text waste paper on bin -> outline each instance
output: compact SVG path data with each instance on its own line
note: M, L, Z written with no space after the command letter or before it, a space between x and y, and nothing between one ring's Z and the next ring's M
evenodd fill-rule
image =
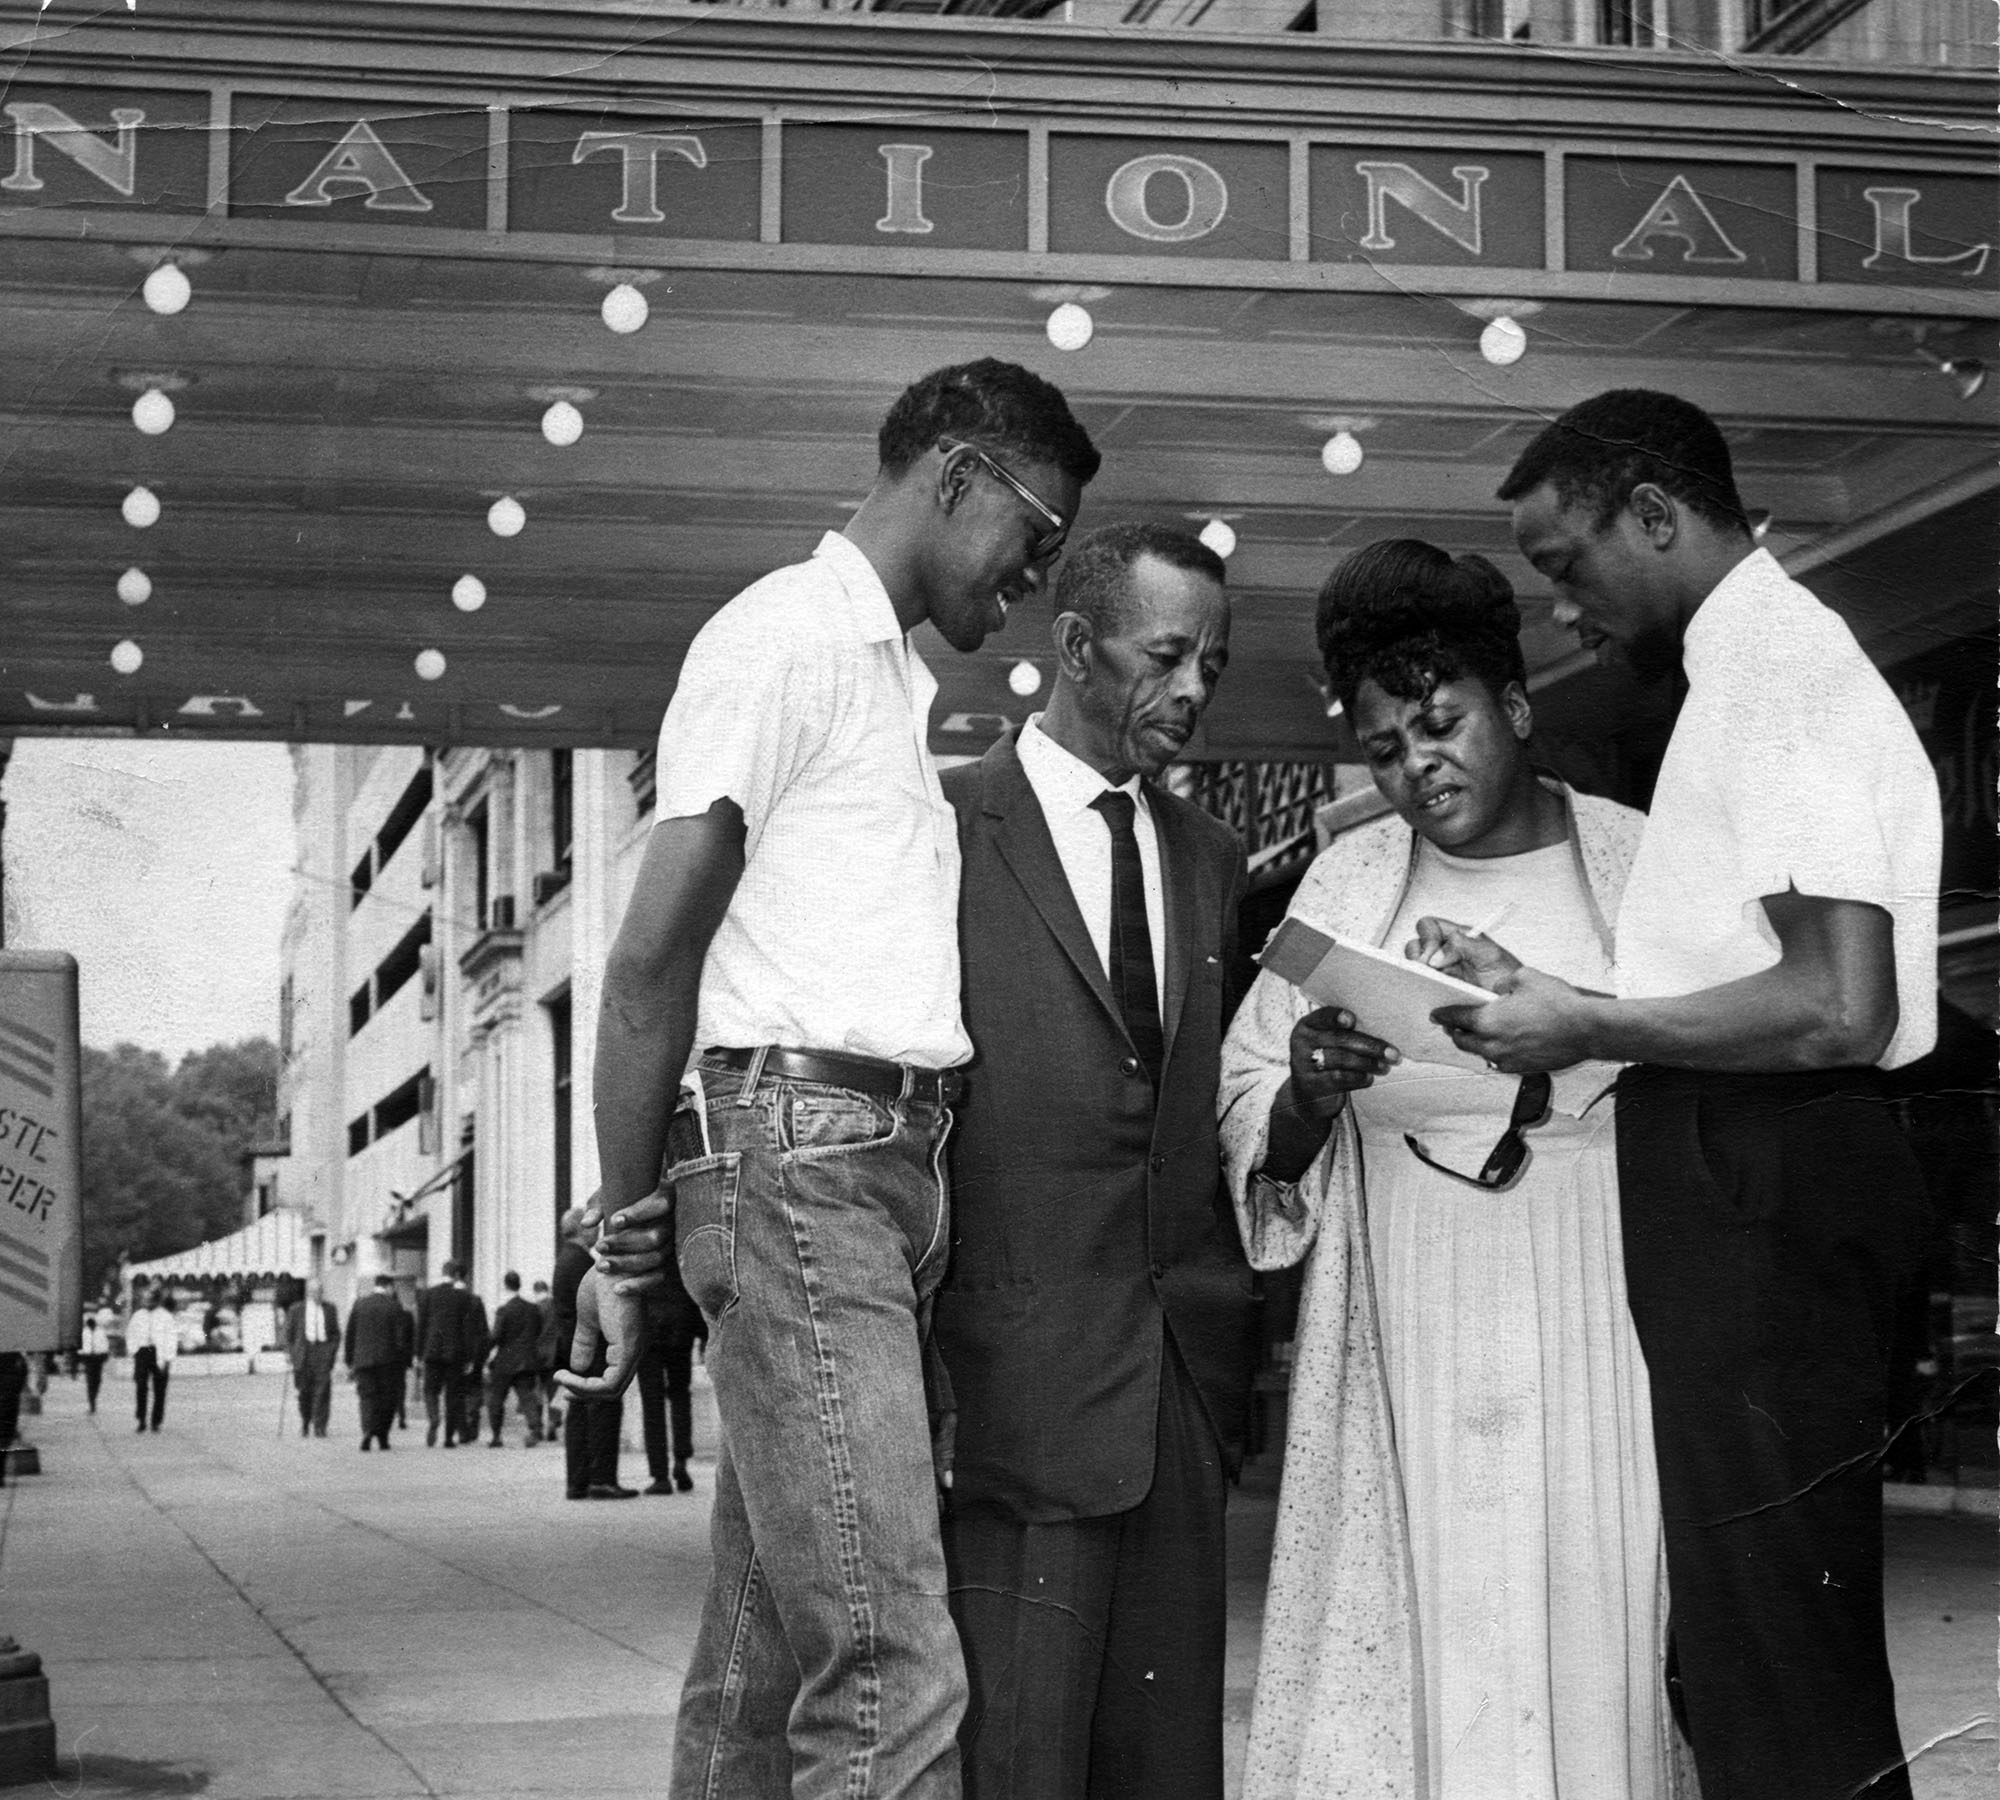
M79 1341L82 1246L78 965L67 953L0 950L0 1351L43 1351L75 1347Z

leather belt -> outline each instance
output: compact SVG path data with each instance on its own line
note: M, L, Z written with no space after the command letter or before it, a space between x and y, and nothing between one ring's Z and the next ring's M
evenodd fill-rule
M764 1073L838 1087L890 1099L906 1096L921 1102L948 1106L957 1102L963 1091L963 1078L956 1069L940 1070L853 1054L770 1046L762 1050ZM710 1047L702 1051L702 1060L739 1070L748 1069L759 1052L751 1049Z

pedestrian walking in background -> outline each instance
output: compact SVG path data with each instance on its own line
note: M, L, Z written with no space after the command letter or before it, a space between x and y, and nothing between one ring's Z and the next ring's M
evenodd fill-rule
M526 1444L530 1448L542 1440L542 1419L537 1352L544 1325L540 1311L520 1294L521 1280L517 1273L509 1270L502 1279L508 1295L494 1315L489 1339L490 1359L485 1373L490 1447L503 1447L502 1431L508 1391L514 1392L527 1431Z
M622 1397L586 1398L572 1393L564 1417L566 1493L571 1500L635 1498L638 1490L620 1485L617 1470L624 1407ZM553 1271L553 1299L559 1366L570 1366L571 1341L576 1331L578 1290L593 1261L583 1226L584 1208L574 1208L562 1220L563 1243ZM584 1374L603 1374L607 1359L601 1345Z
M408 1313L394 1297L392 1276L380 1274L375 1277L374 1290L357 1301L348 1318L344 1342L344 1359L354 1378L362 1432L361 1449L367 1453L377 1442L384 1451L390 1448L389 1430L395 1419L409 1361L411 1326Z
M421 1295L415 1330L416 1345L423 1364L423 1397L428 1421L427 1446L436 1446L442 1425L444 1446L453 1448L462 1437L477 1439L476 1389L473 1393L474 1421L471 1431L466 1431L468 1382L483 1353L486 1331L484 1309L466 1287L458 1263L448 1260L441 1268L441 1280Z
M125 1335L134 1373L136 1430L158 1432L163 1418L170 1374L178 1353L178 1325L172 1301L154 1287L128 1321Z
M110 1328L114 1316L108 1307L87 1308L83 1318L77 1361L83 1373L88 1413L95 1414L102 1383L104 1367L110 1352Z
M667 1281L646 1294L647 1342L636 1367L642 1430L650 1481L644 1492L652 1496L691 1491L694 1484L686 1466L692 1454L691 1377L694 1345L707 1340L707 1324L681 1280L676 1265L667 1264Z
M332 1378L341 1342L337 1310L323 1298L323 1285L316 1279L308 1282L304 1297L294 1303L286 1314L284 1343L297 1392L302 1435L326 1436L329 1421Z
M543 1434L545 1439L555 1439L562 1422L555 1376L559 1353L556 1330L553 1296L548 1282L539 1280L532 1286L532 1302L541 1317L541 1331L536 1348L537 1382L543 1408Z

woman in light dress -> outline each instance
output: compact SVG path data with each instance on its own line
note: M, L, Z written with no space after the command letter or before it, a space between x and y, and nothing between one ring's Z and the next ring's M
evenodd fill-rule
M1259 977L1223 1049L1224 1159L1252 1265L1269 1270L1307 1260L1281 1497L1244 1791L1249 1800L1659 1800L1690 1794L1663 1676L1665 1589L1646 1373L1626 1311L1608 1065L1521 1079L1400 1054L1267 971ZM1642 816L1537 775L1526 755L1531 722L1512 591L1490 562L1391 539L1350 556L1321 591L1317 629L1330 680L1394 815L1343 834L1311 867L1291 907L1303 919L1397 951L1414 945L1422 917L1480 925L1527 962L1595 990L1610 987L1610 932Z

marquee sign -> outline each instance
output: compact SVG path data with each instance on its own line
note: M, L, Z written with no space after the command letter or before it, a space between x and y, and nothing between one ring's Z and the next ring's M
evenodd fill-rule
M292 223L304 230L339 225L720 244L777 244L1179 259L1187 264L1343 264L1853 284L1984 291L1993 286L1997 183L1987 175L1760 153L1673 157L1656 150L1332 139L1323 133L1205 139L1165 128L1115 133L974 118L883 123L443 105L253 93L11 86L0 109L0 208L116 208ZM211 163L210 134L219 130L229 148Z

